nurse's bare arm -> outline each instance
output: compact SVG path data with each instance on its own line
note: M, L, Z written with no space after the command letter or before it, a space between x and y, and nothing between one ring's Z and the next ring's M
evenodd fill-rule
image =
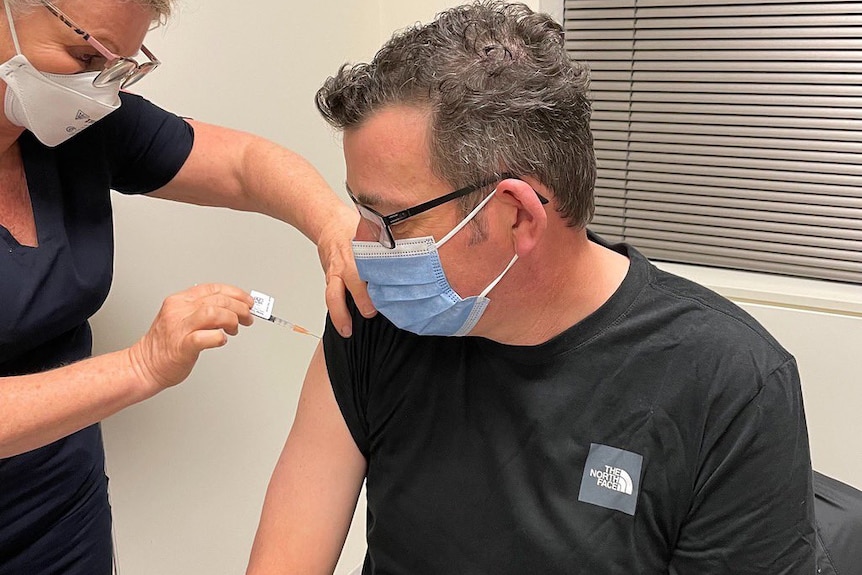
M253 301L250 295L238 288L222 284L207 284L197 286L167 298L148 332L132 347L81 361L49 371L35 374L0 378L0 459L13 456L48 444L86 427L184 380L189 374L202 350L225 345L228 335L236 335L240 325L251 325L250 311Z
M190 120L195 134L193 148L186 162L170 183L148 195L192 204L225 207L237 210L262 213L290 224L316 244L326 279L326 303L334 324L345 338L352 333L352 321L346 305L345 288L350 291L357 306L365 317L371 317L375 312L364 283L360 280L353 259L351 244L359 219L356 210L342 202L315 168L299 154L260 137L244 132Z
M351 521L366 470L366 460L357 448L337 406L327 373L322 348L318 346L307 372L294 422L268 487L262 514L253 547L247 575L279 575L284 574L331 575L339 558Z

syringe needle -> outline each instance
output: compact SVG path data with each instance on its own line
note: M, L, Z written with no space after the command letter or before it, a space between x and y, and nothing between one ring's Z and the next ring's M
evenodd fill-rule
M272 322L278 325L289 328L296 332L314 337L320 340L320 336L317 335L309 331L308 329L273 315L268 318L268 321Z

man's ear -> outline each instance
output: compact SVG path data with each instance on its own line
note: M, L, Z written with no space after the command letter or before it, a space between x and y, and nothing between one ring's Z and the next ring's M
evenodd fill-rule
M519 257L523 257L534 249L543 236L547 227L547 205L543 204L536 190L527 182L521 179L509 178L499 183L497 187L496 198L512 209L506 212L510 226L516 253Z

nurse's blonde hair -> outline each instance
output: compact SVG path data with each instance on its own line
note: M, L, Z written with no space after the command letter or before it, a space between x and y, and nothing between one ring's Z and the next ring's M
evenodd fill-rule
M138 4L151 10L153 14L153 22L162 23L166 22L171 13L174 0L115 0L119 3L129 2ZM44 3L40 0L3 0L14 10L19 10L42 6ZM54 0L53 3L62 8L63 0Z

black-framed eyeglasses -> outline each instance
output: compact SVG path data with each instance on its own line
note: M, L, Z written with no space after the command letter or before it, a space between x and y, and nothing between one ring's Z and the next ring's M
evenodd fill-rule
M107 60L102 70L93 81L93 85L97 87L105 87L120 82L120 88L126 88L136 83L149 73L159 66L160 62L145 46L141 45L141 51L150 61L139 64L133 59L115 54L100 42L76 24L58 8L47 0L41 0L42 5L67 26L91 45Z
M503 173L498 177L459 189L439 197L409 208L387 215L383 215L371 208L360 203L354 195L348 190L348 195L355 205L362 219L368 226L370 231L377 236L377 241L385 247L391 249L395 249L395 240L391 230L391 226L438 206L476 191L497 182L507 179L516 178L513 174ZM547 204L548 200L537 193L541 204Z

